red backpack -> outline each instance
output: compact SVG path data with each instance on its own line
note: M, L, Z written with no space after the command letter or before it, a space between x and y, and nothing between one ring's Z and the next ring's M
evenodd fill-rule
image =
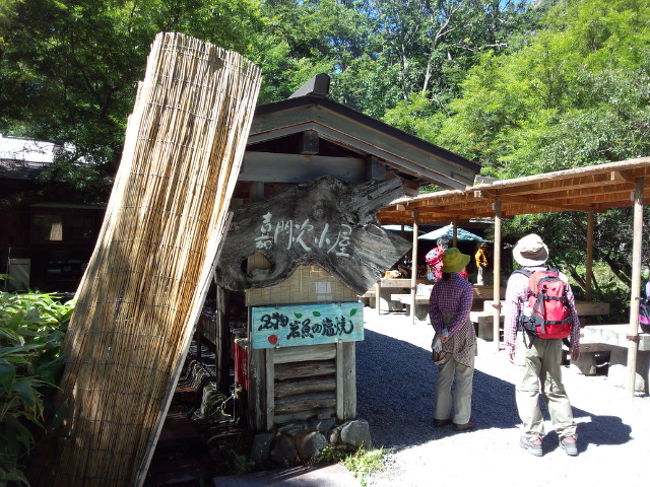
M566 296L566 283L560 279L558 270L549 268L545 270L533 271L521 269L516 272L526 275L529 279L526 301L519 320L520 327L533 337L537 337L545 339L561 339L569 336L573 325L572 314Z

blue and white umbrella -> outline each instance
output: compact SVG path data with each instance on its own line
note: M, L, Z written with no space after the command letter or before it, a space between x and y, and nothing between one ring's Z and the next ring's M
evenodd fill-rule
M453 239L453 224L448 225L440 228L419 236L419 240L436 240L441 237L445 236L449 238L450 240ZM457 241L466 241L489 242L486 239L467 230L457 227Z
M403 225L405 226L399 225L390 224L388 225L382 225L381 228L388 231L394 231L401 232L403 226L403 231L406 232L413 232L413 227L408 225ZM418 230L418 233L424 233L420 230Z

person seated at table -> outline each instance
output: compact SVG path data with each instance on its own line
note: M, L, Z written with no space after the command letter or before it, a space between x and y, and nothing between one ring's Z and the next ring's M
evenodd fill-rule
M397 269L400 273L400 277L405 278L410 278L411 276L411 262L406 256L401 259L397 265Z

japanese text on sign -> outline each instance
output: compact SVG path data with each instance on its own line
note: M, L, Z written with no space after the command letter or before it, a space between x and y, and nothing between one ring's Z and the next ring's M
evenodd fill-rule
M255 240L257 250L271 250L275 245L284 246L288 250L295 246L300 246L304 251L309 252L315 249L324 249L328 254L333 253L339 257L351 257L348 251L353 227L344 223L337 226L330 226L329 222L317 228L310 221L309 217L302 222L291 220L283 220L273 223L272 214L269 212L263 215L260 234Z
M253 348L268 348L285 346L308 345L348 341L358 341L363 339L363 309L361 303L355 302L341 303L311 304L282 306L278 307L254 307L251 311L251 329Z

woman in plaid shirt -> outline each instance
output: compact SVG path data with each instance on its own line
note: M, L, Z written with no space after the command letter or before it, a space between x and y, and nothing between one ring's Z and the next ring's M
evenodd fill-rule
M458 431L472 430L476 425L470 420L471 412L472 386L474 367L474 358L476 354L476 338L474 328L469 318L473 297L472 285L460 273L464 270L470 259L469 255L462 254L457 248L450 248L444 253L441 280L434 285L431 293L429 305L429 317L436 334L434 341L440 339L443 358L437 362L440 368L436 388L436 404L433 424L437 427L453 424L454 429ZM456 384L455 397L452 398L452 383L455 379ZM452 404L454 412L452 419Z

